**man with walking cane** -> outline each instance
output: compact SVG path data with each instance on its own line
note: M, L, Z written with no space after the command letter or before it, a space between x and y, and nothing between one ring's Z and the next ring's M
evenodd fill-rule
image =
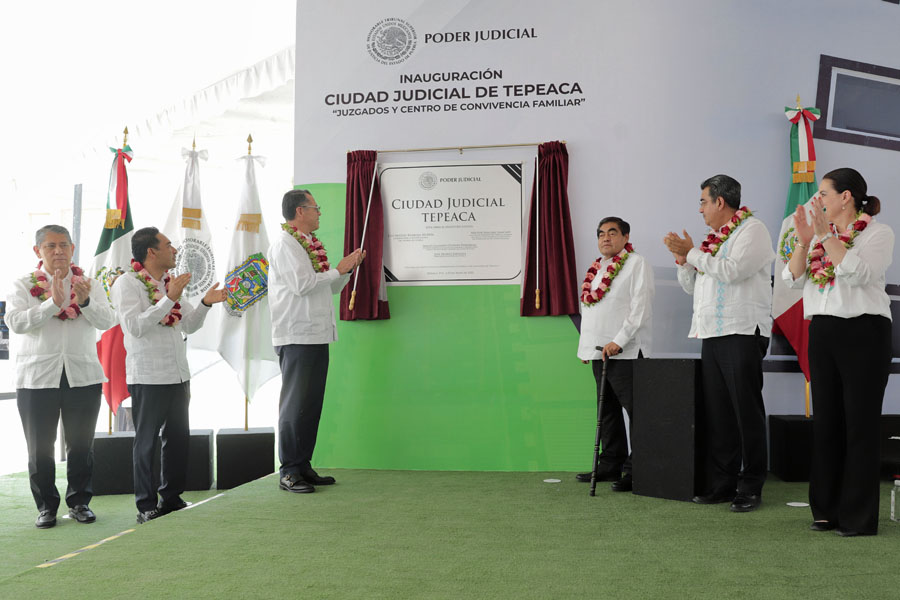
M626 411L631 423L633 400L633 360L649 352L654 284L652 269L648 263L629 243L630 225L619 217L605 217L597 228L598 244L601 256L589 267L580 291L581 329L577 356L586 364L591 363L597 385L599 437L602 441L602 453L596 453L591 472L576 474L577 481L590 482L594 474L594 481L613 481L612 491L632 491L632 463L622 410Z

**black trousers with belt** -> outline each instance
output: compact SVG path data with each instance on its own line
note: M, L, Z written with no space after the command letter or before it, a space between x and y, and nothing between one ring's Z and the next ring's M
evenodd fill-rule
M48 510L56 514L60 503L60 496L55 484L55 466L54 453L58 421L62 418L66 444L68 485L65 503L70 507L78 505L88 505L92 498L93 440L100 406L101 384L70 388L66 375L64 370L58 387L43 389L17 388L17 402L28 450L28 468L31 491L38 510Z
M311 468L311 461L315 447L318 428L323 406L329 359L328 344L296 345L276 346L282 375L282 385L279 404L279 458L281 463L280 476L291 475L298 476Z
M630 437L630 428L633 421L633 360L621 359L608 359L606 387L604 391L600 422L602 451L598 459L598 472L616 471L632 474L632 457L628 449L628 441ZM592 368L597 386L598 402L600 395L600 388L603 360L592 360ZM628 415L629 423L627 437L624 417L622 413L623 408Z
M814 413L814 439L809 491L811 509L815 520L829 520L844 529L870 534L876 533L878 528L880 460L879 423L892 355L891 321L883 316L865 315L848 319L817 314L812 319L809 330L809 364Z
M768 347L769 339L758 332L753 335L730 335L703 339L701 353L704 416L709 462L709 491L735 492L746 494L760 494L767 475L768 466L765 409L762 393L763 381L762 362Z
M146 512L160 505L174 503L184 491L186 483L190 430L189 419L190 381L174 384L131 384L127 386L132 398L132 412L135 428L133 451L134 486L136 506L140 512ZM161 456L161 478L157 483L153 469L153 459L156 454L160 437L162 441Z

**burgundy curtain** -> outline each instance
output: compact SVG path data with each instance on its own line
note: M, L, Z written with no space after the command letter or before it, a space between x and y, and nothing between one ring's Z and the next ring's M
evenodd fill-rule
M378 300L383 278L383 257L384 220L379 185L376 177L373 191L365 242L363 249L367 252L367 257L359 268L354 310L348 308L356 272L352 275L349 284L342 290L340 305L340 319L350 321L359 319L370 320L390 319L388 300ZM346 206L344 249L345 256L360 246L365 222L368 201L378 152L361 150L347 153Z
M538 183L540 187L539 199L535 195L536 184L533 184L524 280L520 311L521 316L569 315L578 313L578 280L576 272L576 262L567 190L568 164L568 154L564 143L556 141L540 144L538 151ZM535 307L535 288L540 288L540 308ZM535 266L539 272L539 279L536 276Z

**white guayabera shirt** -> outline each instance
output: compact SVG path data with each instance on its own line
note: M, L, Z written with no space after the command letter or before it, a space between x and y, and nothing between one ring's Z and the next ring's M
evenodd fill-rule
M81 387L105 382L106 378L98 358L96 346L97 330L106 331L118 322L101 283L92 279L88 304L81 309L82 315L72 320L62 320L55 317L60 310L49 296L44 302L31 295L32 282L29 275L14 281L14 291L7 299L7 312L4 319L11 331L16 334L17 361L16 370L16 389L43 389L59 387L63 367L70 387ZM63 285L64 296L68 302L71 291L71 271L69 271ZM53 275L47 275L48 282L53 280Z
M686 263L677 270L678 280L685 292L693 295L693 315L689 337L703 339L735 334L753 335L758 327L761 336L770 337L773 319L771 315L772 299L771 265L775 258L771 237L763 222L751 216L733 231L714 256L694 248L688 252Z

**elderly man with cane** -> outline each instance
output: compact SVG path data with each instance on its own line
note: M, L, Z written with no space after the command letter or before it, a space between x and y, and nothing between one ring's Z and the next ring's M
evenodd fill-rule
M649 264L629 243L630 225L619 217L605 217L597 228L598 245L601 255L588 270L581 288L581 330L577 356L586 364L591 363L597 385L598 403L598 439L602 441L602 453L596 448L591 472L578 474L575 479L582 482L612 480L611 490L621 492L632 491L632 457L628 450L628 439L622 409L627 413L631 424L633 401L633 360L646 354L649 348L654 288L653 272Z

